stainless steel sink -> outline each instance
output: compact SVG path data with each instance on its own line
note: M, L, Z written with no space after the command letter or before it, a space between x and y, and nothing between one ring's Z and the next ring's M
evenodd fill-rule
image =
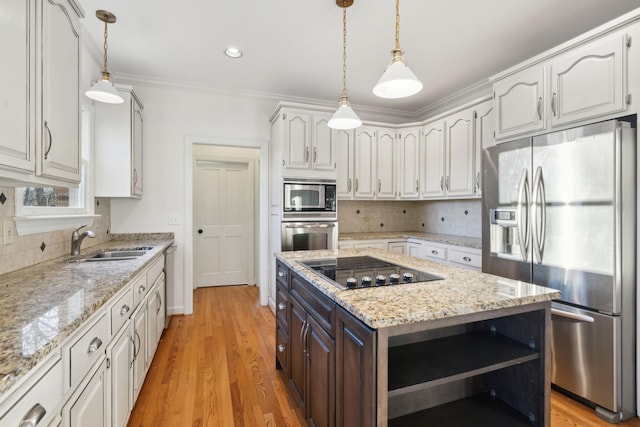
M98 262L111 261L130 260L144 255L153 247L139 247L141 248L125 249L112 249L98 252L94 254L74 259L70 259L69 262Z

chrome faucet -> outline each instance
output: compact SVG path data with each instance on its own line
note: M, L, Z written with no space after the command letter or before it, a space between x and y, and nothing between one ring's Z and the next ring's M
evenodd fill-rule
M82 233L78 231L87 225L83 225L73 231L71 238L71 254L76 256L80 254L80 250L83 239L86 237L94 238L95 234L92 230L87 230Z

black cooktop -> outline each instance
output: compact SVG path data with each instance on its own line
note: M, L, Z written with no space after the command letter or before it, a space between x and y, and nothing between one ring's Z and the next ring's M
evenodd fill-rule
M356 256L354 257L328 258L300 261L300 263L334 282L340 289L352 289L432 281L443 279L438 276L368 256Z

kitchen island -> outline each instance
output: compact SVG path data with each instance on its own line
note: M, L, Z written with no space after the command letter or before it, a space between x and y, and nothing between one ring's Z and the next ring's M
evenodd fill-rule
M329 251L297 251L277 253L277 341L276 366L281 368L291 392L303 405L310 424L347 426L358 425L476 425L481 417L484 425L549 426L549 365L550 301L560 297L560 293L547 288L381 250L366 248ZM440 276L443 280L344 290L298 261L369 256Z

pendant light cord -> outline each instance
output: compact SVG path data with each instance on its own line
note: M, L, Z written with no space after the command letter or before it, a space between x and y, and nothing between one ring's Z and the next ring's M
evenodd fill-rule
M347 97L346 71L346 40L347 36L346 23L346 17L347 11L346 0L343 0L343 53L342 57L343 61L343 70L342 68L343 76L343 82L342 97Z
M104 68L103 72L107 74L108 74L107 63L107 54L108 46L107 37L108 39L107 27L108 23L105 19L104 36Z
M396 50L400 50L399 36L399 0L396 0L396 11L395 32L395 48Z

